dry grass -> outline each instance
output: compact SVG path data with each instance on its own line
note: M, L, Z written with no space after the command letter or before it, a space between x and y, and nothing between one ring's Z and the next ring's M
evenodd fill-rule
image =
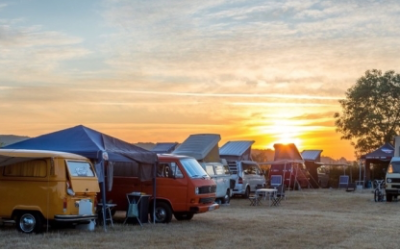
M85 231L74 229L50 230L49 232L37 235L27 235L19 233L12 227L6 226L0 228L0 244L1 248L145 248L222 248L226 249L231 248L345 248L398 248L400 244L399 227L400 203L396 202L386 203L373 203L373 194L367 190L352 192L346 192L342 190L333 190L321 189L319 190L288 191L286 200L282 201L280 207L270 207L265 204L257 207L249 206L249 200L238 198L232 199L230 206L222 206L219 210L194 216L193 220L184 222L174 220L169 224L147 224L142 227L135 225L123 225L117 222L113 228L108 227L108 232L104 232L102 227L98 227L93 231Z

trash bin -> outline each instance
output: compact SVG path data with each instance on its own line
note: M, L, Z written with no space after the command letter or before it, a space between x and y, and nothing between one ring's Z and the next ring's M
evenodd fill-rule
M138 217L141 223L148 223L149 221L148 215L149 209L149 203L150 195L146 195L141 193L142 192L134 192L127 194L128 200L129 198L130 203L137 204L138 208L138 212L139 216ZM134 223L138 221L129 219L129 222Z
M366 184L366 188L371 188L372 186L371 180L368 180Z
M149 211L149 203L150 195L142 195L140 200L139 207L139 218L142 223L148 223L149 221L148 215Z

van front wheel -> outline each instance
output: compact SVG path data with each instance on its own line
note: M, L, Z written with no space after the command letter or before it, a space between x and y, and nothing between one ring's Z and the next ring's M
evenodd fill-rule
M17 229L17 230L21 232L29 234L30 233L34 232L38 233L42 231L43 221L39 213L35 212L22 212L18 215L16 223Z
M153 218L153 212L151 212L151 219L157 223L167 223L171 222L172 216L172 211L170 207L167 203L163 202L158 202L156 203L155 212L155 218Z

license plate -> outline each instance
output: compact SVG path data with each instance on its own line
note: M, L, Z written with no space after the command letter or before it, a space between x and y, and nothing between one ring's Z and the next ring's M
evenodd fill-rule
M215 206L210 206L209 209L209 211L215 210Z

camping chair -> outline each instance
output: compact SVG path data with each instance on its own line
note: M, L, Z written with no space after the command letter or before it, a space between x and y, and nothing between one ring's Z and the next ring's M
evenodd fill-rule
M249 196L248 198L250 201L250 206L256 206L261 205L261 201L264 196L263 195L256 192L255 193ZM256 189L262 188L262 185L257 185Z
M284 199L285 197L285 189L283 184L280 185L280 186L276 188L277 190L276 194L272 197L272 206L278 206L280 205L280 201Z
M282 185L283 184L282 179L282 175L271 175L270 186L276 188Z
M128 208L126 212L126 217L124 222L122 223L125 224L128 220L129 219L136 218L140 225L141 227L142 225L142 224L139 218L139 204L141 197L137 200L132 196L129 195L131 194L127 194L128 204Z

